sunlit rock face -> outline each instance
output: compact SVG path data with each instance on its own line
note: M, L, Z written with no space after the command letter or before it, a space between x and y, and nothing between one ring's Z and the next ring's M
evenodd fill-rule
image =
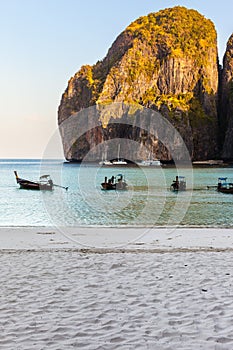
M115 102L122 102L135 106L142 106L159 112L179 131L188 149L193 160L216 158L219 154L218 143L218 124L217 107L218 81L219 71L216 33L214 24L196 11L179 6L141 17L127 27L118 37L109 50L105 58L92 66L87 65L82 67L68 82L68 86L62 97L58 112L58 122L60 126L71 116L80 111L94 105L105 105ZM123 120L124 114L119 111L118 119L122 118L122 123L113 124L110 116L101 117L99 126L79 137L73 145L67 145L64 139L66 135L61 130L66 160L82 160L92 146L113 138L127 138L132 139L141 145L145 145L154 156L163 160L171 160L171 151L154 135L146 135L143 131L144 120L139 121L142 127L136 130L129 126L125 127ZM136 158L141 159L145 154L140 153L140 146ZM97 161L102 156L97 151L95 155Z
M221 79L220 90L220 107L219 111L220 115L220 120L221 134L223 141L223 151L222 156L226 159L233 159L233 33L228 41L226 50L223 61L223 67Z

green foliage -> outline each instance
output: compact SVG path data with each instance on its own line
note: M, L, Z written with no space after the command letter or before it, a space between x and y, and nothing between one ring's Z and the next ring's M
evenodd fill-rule
M111 50L111 54L104 60L99 62L92 67L87 65L81 68L79 74L80 78L85 79L87 83L87 87L92 90L93 101L98 100L98 96L102 94L102 90L108 74L116 88L116 97L120 92L119 85L125 81L128 85L128 94L132 94L136 84L141 81L151 81L159 69L162 60L171 57L179 58L190 57L193 61L195 67L205 66L208 61L208 49L216 47L216 32L213 23L197 12L197 11L178 6L173 8L169 8L140 18L129 25L125 31L120 36L124 42L124 35L130 35L132 38L132 47L125 51L120 49L125 52L123 60L125 59L124 63L124 80L122 74L122 69L119 65L119 54L118 50ZM156 102L159 105L165 103L172 109L177 107L187 110L187 105L186 98L169 95L168 97L160 96ZM145 103L156 99L158 92L152 88L143 97ZM209 81L206 80L202 83L207 93L213 93L209 87Z
M190 106L190 101L193 95L192 93L181 94L180 92L180 94L172 95L173 94L166 95L162 95L158 96L155 102L155 103L159 108L162 104L167 106L170 111L174 111L175 109L179 109L183 111L185 111L189 110Z
M148 81L152 80L153 76L158 69L159 67L159 63L157 59L148 54L144 54L143 51L143 47L140 47L140 43L139 45L136 44L133 48L129 49L127 55L127 60L125 63L125 69L127 73L126 77L126 81L130 84L132 84L139 79L140 76L142 75L146 76Z
M206 114L200 101L195 97L190 101L190 109L188 114L189 116L190 122L192 127L198 127L203 126L203 127L210 122L213 121L214 118Z
M154 87L156 86L152 87L145 92L142 97L140 103L145 106L150 107L151 104L155 104L155 101L158 96L159 92L157 88L158 87Z
M207 49L216 46L216 33L214 24L196 11L177 6L177 7L165 9L156 13L152 13L147 16L141 17L137 20L128 26L126 30L142 41L148 41L153 47L163 47L165 56L168 55L177 57L186 55L186 56L197 59L197 64L202 63L202 57L207 58L208 53Z
M131 103L136 102L146 106L156 106L159 110L163 105L167 106L172 115L177 110L189 113L194 124L198 120L205 120L207 117L198 99L194 97L194 91L189 86L190 92L176 94L172 93L165 95L160 93L161 87L158 83L158 74L168 59L175 58L177 62L186 62L189 57L194 72L193 77L194 85L199 79L205 93L211 95L215 92L211 88L211 82L208 78L206 66L209 62L209 57L216 49L216 33L214 24L196 11L177 6L144 16L130 24L118 38L116 47L112 46L106 58L92 66L87 65L82 67L77 75L80 91L76 89L76 100L82 99L83 90L89 90L91 95L89 103L109 103L118 98ZM167 73L172 80L172 72L169 66ZM174 87L166 91L176 91ZM180 91L187 91L183 87Z
M193 93L185 93L162 95L158 92L157 88L154 87L147 90L144 94L141 101L143 105L147 106L151 104L155 105L159 109L163 106L165 105L169 110L169 111L173 112L178 109L184 112L189 110L190 108L190 102L193 97Z

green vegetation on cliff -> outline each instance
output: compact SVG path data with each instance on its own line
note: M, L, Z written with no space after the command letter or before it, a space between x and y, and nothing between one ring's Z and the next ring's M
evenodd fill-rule
M122 102L144 106L160 111L165 117L172 121L175 127L184 134L188 125L190 135L185 138L193 139L191 133L199 140L194 142L200 149L193 152L195 156L200 154L211 157L216 154L217 114L218 73L217 37L215 28L212 22L196 11L183 7L177 6L173 8L169 8L141 17L129 25L118 37L110 48L106 57L92 66L83 66L70 81L67 89L63 96L59 110L59 123L70 116L69 115L82 109L95 104L106 104L114 102ZM204 132L209 135L206 139L205 144L200 143ZM103 125L105 126L109 123L107 117ZM200 126L205 126L206 130L202 130Z
M207 19L195 10L187 9L184 7L177 6L177 7L162 10L157 13L152 13L147 16L141 17L127 27L126 31L130 31L135 38L139 38L143 41L146 40L149 45L159 47L162 51L163 58L168 55L172 57L181 57L185 54L189 57L197 59L196 63L200 65L200 61L207 59L206 49L216 46L216 33L214 25L209 19Z
M208 64L211 49L215 54L216 48L216 33L214 24L196 11L177 6L178 7L170 8L140 18L129 25L116 41L116 45L121 40L120 51L118 47L114 50L114 43L106 58L93 66L83 66L79 73L79 77L83 80L85 75L86 85L91 91L91 96L90 105L97 102L101 103L112 102L120 99L129 102L140 103L146 106L153 104L159 106L161 105L161 101L169 107L171 104L186 111L189 107L190 95L190 87L184 87L175 92L173 87L167 91L162 91L161 87L156 84L156 78L165 62L172 59L176 61L183 60L185 64L191 64L193 71L197 71L196 76L193 80L202 79L203 89L208 93L213 93L213 89L210 84L209 80L205 77L205 68ZM131 42L127 50L122 49L127 38L130 38ZM141 89L142 93L138 91L141 83L149 88ZM166 74L171 72L163 72Z

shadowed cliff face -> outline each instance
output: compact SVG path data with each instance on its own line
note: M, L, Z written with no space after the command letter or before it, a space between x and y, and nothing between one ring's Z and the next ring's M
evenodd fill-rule
M140 18L128 26L124 32L120 34L109 50L107 56L101 61L92 66L83 66L70 80L67 88L62 97L58 113L58 119L59 125L76 112L95 104L104 105L114 102L122 102L139 105L158 111L179 131L185 142L193 159L202 159L215 158L218 153L217 130L218 125L216 104L218 84L218 61L216 41L216 33L213 23L195 11L180 7L174 7ZM108 126L110 119L106 118L100 121L100 128L96 129L96 143L113 138L134 138L138 143L146 142L140 137L141 133L134 133L128 129L128 136L122 123L121 127L112 125ZM90 144L84 141L87 137L84 135L71 149L67 149L64 141L64 152L67 159L76 159L81 160L89 150ZM172 159L170 153L155 137L148 135L147 143L154 155L164 160ZM120 113L119 118L124 117ZM140 160L141 155L137 154Z
M224 56L221 83L221 111L220 109L221 120L222 138L225 134L225 137L223 147L223 158L228 159L233 159L233 33L227 43L226 52Z

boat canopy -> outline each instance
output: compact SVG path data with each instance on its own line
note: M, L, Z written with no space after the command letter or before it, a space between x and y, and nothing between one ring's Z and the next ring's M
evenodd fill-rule
M49 178L51 176L49 175L44 175L40 176L40 179Z

